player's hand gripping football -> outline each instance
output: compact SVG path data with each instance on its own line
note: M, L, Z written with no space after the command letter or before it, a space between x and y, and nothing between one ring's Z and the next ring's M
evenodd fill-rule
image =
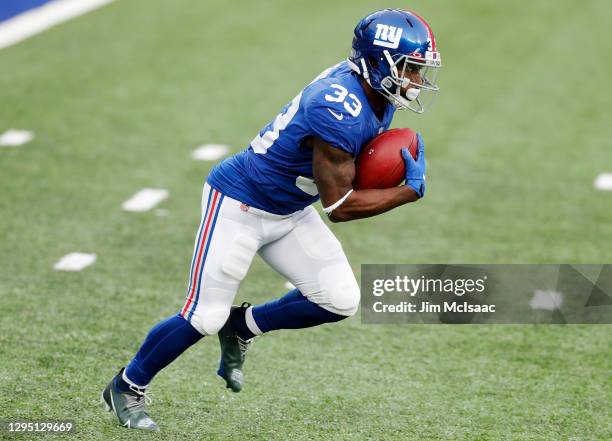
M424 196L426 187L425 183L426 165L424 154L424 143L421 134L417 134L418 141L417 156L416 160L410 155L408 148L402 148L401 153L406 166L405 184L414 190L420 199Z

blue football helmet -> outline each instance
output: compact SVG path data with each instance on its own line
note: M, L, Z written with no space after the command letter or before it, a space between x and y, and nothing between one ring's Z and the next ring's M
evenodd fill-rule
M355 28L351 54L348 60L349 66L357 73L374 89L383 95L398 109L409 109L417 113L423 113L431 102L434 95L439 89L436 83L437 72L442 65L440 54L437 49L435 38L429 25L420 16L408 11L397 9L384 9L370 14L361 20ZM405 74L419 71L422 83L418 84L409 79Z

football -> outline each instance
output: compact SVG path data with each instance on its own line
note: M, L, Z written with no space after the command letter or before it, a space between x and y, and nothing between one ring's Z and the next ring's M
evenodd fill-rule
M412 156L416 161L418 142L417 133L409 128L396 128L384 132L373 139L364 147L357 158L356 165L356 175L353 185L353 189L379 189L395 187L405 179L405 167L401 152L402 148L407 147Z

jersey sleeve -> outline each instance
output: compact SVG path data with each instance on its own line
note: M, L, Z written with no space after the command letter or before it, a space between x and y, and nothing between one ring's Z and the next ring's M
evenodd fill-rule
M337 89L330 87L322 87L321 89L314 92L306 101L304 113L306 120L313 135L333 146L341 149L355 157L360 150L362 133L360 115L354 116L346 109L344 100L338 101L342 96ZM348 110L353 110L350 106Z

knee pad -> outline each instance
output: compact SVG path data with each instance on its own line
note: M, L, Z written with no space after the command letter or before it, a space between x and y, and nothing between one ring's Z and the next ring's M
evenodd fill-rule
M357 311L359 306L360 296L360 290L358 284L350 267L347 263L341 263L326 267L319 272L318 279L320 291L307 296L307 298L327 310L336 314L346 316L353 316Z
M238 289L238 284L216 279L208 273L206 275L206 283L199 295L199 300L193 311L188 319L194 328L204 335L213 335L218 332L228 319L232 303L235 295Z
M200 300L190 319L190 323L200 332L206 335L212 335L218 332L228 319L231 306L241 281L246 275L259 245L255 239L246 235L239 235L232 243L218 265L214 265L205 274L206 284L199 296Z
M223 326L229 317L231 305L226 302L209 301L203 302L202 307L197 307L189 319L190 324L199 332L204 335L215 335ZM223 292L222 295L227 297L227 293Z

